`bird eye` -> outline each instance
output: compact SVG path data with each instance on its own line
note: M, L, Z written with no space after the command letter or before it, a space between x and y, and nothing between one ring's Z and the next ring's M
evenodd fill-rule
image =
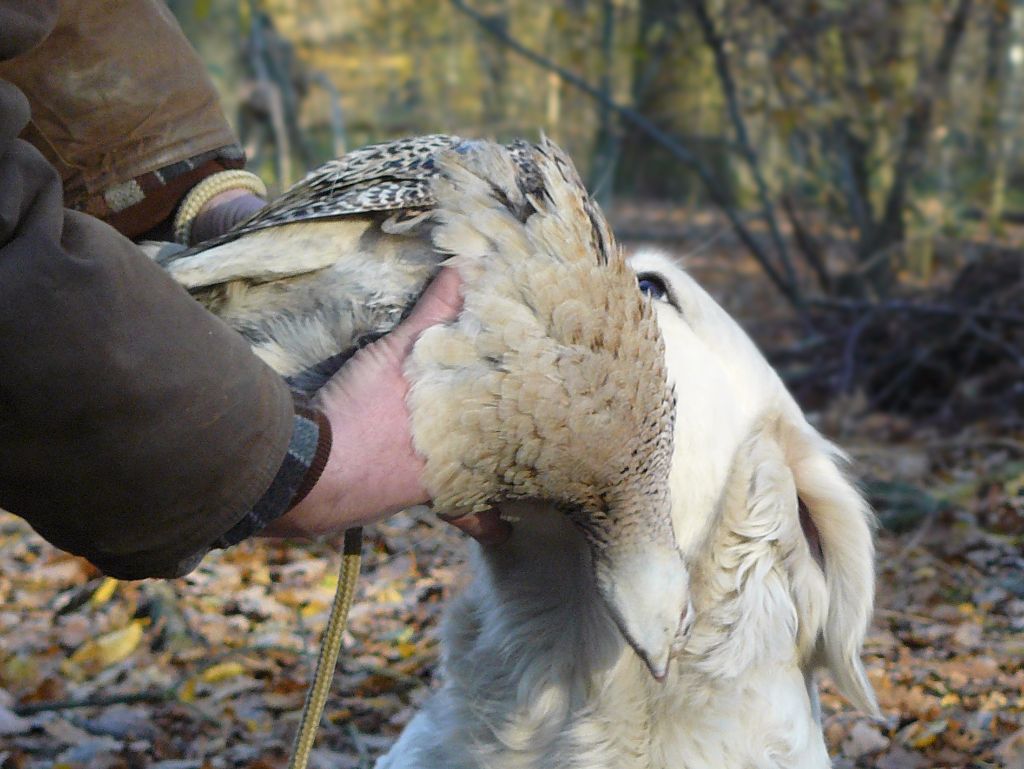
M641 292L656 300L663 300L667 298L669 293L667 287L661 277L654 274L646 273L637 276L638 284Z

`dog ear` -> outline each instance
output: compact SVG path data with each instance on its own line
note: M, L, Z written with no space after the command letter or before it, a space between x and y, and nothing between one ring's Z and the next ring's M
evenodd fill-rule
M878 707L860 658L863 641L870 621L874 595L874 555L873 536L874 518L865 500L840 469L847 461L841 451L806 424L802 418L780 422L778 436L796 488L798 515L806 548L801 547L790 566L793 592L801 627L801 637L813 632L811 665L827 667L841 692L856 706L868 714L878 715ZM828 605L820 606L820 591L803 590L801 586L814 584L810 569L824 576Z

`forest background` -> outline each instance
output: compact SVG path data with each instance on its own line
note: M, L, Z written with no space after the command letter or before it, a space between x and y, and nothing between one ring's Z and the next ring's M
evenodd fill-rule
M820 428L851 451L854 469L879 514L879 596L865 657L885 715L879 722L849 710L825 680L825 731L838 768L923 769L933 767L1024 767L1024 265L1020 249L1024 231L1024 2L1015 0L270 0L171 0L170 5L207 64L255 169L278 191L321 162L358 146L406 135L439 132L503 140L547 134L570 152L628 249L654 244L679 257L754 336ZM169 583L117 583L43 544L18 518L0 517L0 767L283 767L333 585L337 544L249 543L209 558L192 576ZM365 573L315 760L325 767L369 767L437 682L437 620L444 601L458 586L464 543L429 517L400 516L370 532Z

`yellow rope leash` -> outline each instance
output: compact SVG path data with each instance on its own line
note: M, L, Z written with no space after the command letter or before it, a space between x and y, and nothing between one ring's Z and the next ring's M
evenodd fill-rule
M353 528L345 532L343 556L338 585L324 634L313 680L307 695L293 749L289 769L306 769L333 678L348 614L353 601L361 560L362 528Z

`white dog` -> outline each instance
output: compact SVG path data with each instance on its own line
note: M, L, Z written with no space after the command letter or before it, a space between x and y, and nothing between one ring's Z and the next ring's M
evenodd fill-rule
M853 705L872 713L877 709L859 657L873 602L873 552L870 511L841 471L842 454L811 427L773 370L741 329L694 280L665 257L648 251L631 258L642 287L654 297L677 401L671 488L674 533L690 572L692 610L665 680L658 682L624 640L596 591L588 546L569 520L543 504L523 502L502 507L515 526L511 541L495 548L472 547L473 584L448 609L444 630L443 687L410 724L378 769L723 769L829 767L820 725L814 671L824 666Z

